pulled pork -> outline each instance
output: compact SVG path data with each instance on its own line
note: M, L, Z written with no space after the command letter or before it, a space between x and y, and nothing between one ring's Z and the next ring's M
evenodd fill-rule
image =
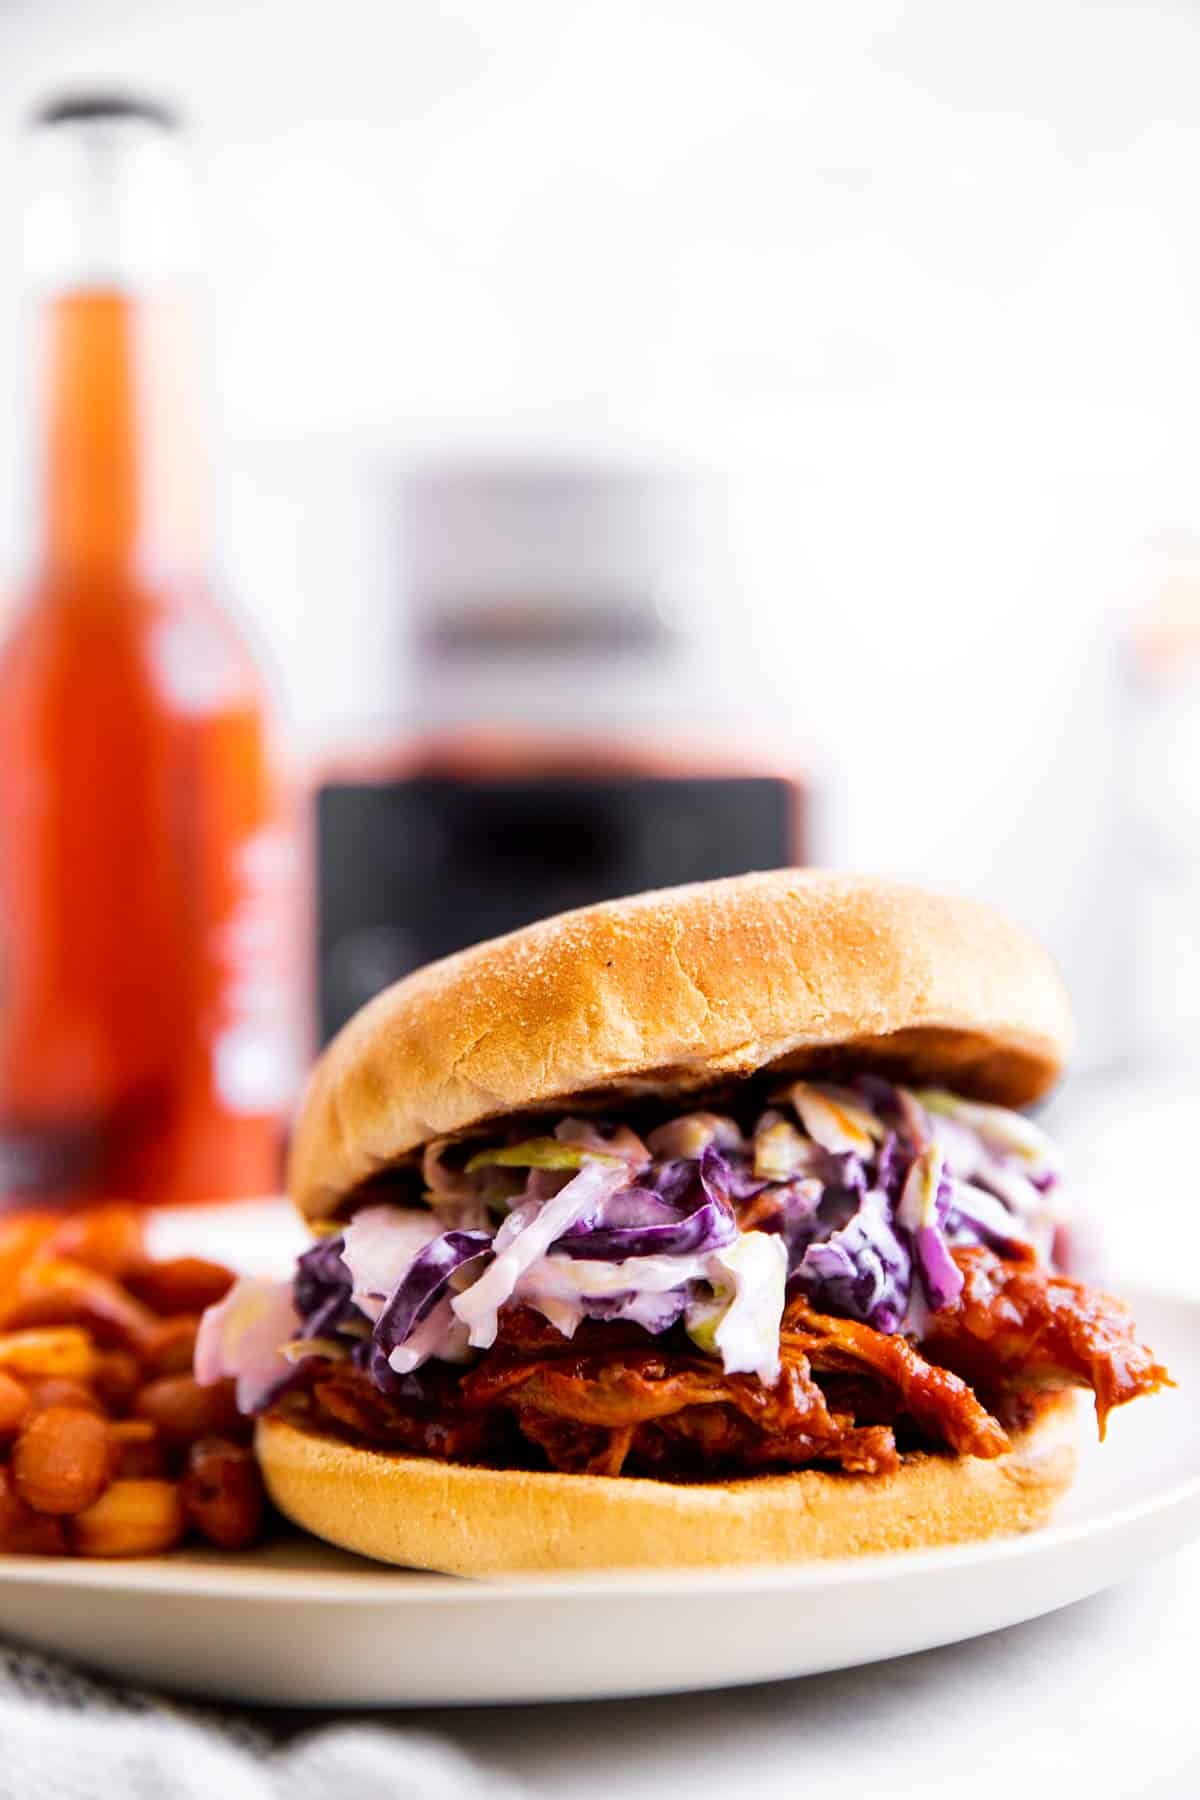
M1041 1389L1086 1388L1093 1392L1101 1438L1110 1410L1171 1383L1166 1370L1135 1337L1130 1309L1115 1297L1027 1262L1005 1260L981 1248L963 1248L954 1253L965 1280L958 1302L933 1316L924 1347L936 1361L956 1371L995 1404L1003 1404L1005 1394Z
M1109 1410L1168 1383L1167 1373L1135 1339L1129 1313L1118 1301L1023 1260L1006 1260L982 1248L954 1252L965 1279L959 1300L934 1316L922 1347L852 1320L816 1313L803 1297L790 1302L782 1323L780 1380L769 1389L751 1375L730 1375L673 1334L654 1339L631 1325L585 1324L571 1342L527 1310L504 1315L498 1343L466 1371L437 1363L384 1392L350 1364L306 1363L303 1383L282 1402L285 1409L360 1440L448 1460L614 1475L636 1473L681 1480L817 1466L859 1474L888 1473L907 1449L947 1447L957 1454L991 1458L1010 1448L1009 1430L1030 1421L1053 1391L1080 1386L1093 1390L1102 1433Z

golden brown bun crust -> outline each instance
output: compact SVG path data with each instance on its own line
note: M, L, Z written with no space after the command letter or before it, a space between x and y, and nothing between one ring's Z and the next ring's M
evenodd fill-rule
M330 1217L359 1183L433 1139L511 1112L648 1092L696 1089L768 1066L799 1070L838 1057L916 1079L935 1079L1003 1104L1022 1105L1039 1097L1057 1079L1069 1045L1070 1017L1064 989L1047 954L1020 929L986 905L877 879L813 870L782 870L664 890L566 913L423 968L375 998L345 1027L316 1065L297 1124L289 1172L289 1189L305 1217Z
M723 1483L687 1485L635 1478L492 1470L355 1447L268 1415L258 1424L257 1447L268 1491L280 1510L302 1528L342 1548L402 1566L475 1576L599 1568L692 1567L825 1559L978 1540L1022 1532L1042 1525L1069 1484L1075 1469L1075 1395L1064 1395L1029 1431L1015 1437L1013 1450L994 1460L922 1453L908 1457L896 1474L872 1477L808 1470Z

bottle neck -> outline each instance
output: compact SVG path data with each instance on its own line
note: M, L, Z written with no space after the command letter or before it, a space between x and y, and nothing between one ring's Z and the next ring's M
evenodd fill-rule
M210 532L191 311L180 297L187 289L186 180L174 139L145 117L84 117L36 131L27 233L27 259L36 297L38 342L36 407L40 573L74 592L198 577L204 569Z
M42 302L42 388L36 405L41 424L40 566L46 575L152 581L200 575L207 557L207 484L197 401L193 392L194 350L187 308L157 296L142 298L115 289L86 288L55 295Z

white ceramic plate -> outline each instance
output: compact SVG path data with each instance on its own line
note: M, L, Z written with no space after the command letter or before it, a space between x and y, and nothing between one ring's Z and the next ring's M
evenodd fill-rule
M0 1557L0 1632L140 1682L241 1701L316 1706L464 1704L607 1697L725 1686L824 1671L943 1645L1032 1618L1114 1584L1200 1532L1200 1304L1143 1296L1137 1305L1139 1327L1176 1375L1180 1390L1140 1402L1113 1418L1107 1444L1086 1452L1078 1481L1054 1525L1032 1536L980 1545L826 1564L708 1572L644 1573L511 1579L485 1584L381 1568L298 1537L244 1558L197 1552L124 1565Z

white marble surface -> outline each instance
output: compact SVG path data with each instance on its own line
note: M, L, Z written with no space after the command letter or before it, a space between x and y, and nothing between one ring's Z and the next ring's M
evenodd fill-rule
M636 1701L425 1714L422 1721L490 1766L524 1779L535 1793L581 1800L692 1800L754 1795L756 1800L825 1800L832 1793L940 1800L1034 1800L1052 1793L1067 1800L1193 1800L1200 1791L1200 1733L1195 1695L1197 1618L1200 1605L1199 1544L1118 1588L1039 1620L963 1644L841 1673L720 1693Z

